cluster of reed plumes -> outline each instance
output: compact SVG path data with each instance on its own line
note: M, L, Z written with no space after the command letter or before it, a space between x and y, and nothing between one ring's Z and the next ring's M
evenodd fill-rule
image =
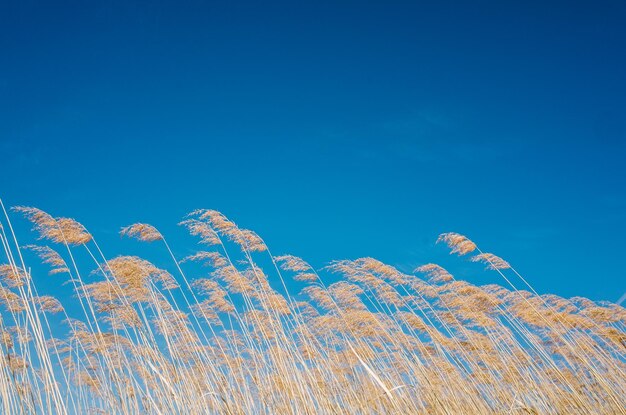
M450 232L439 237L456 254L486 265L504 284L477 286L456 279L438 264L422 265L411 276L371 258L335 261L318 272L303 260L291 255L273 256L257 233L240 228L216 210L195 210L180 223L200 245L199 251L178 259L156 227L139 223L121 229L121 235L152 244L152 250L171 266L159 267L137 256L106 257L89 231L74 219L54 217L36 208L18 207L2 218L0 237L5 258L0 268L0 411L4 414L371 414L604 414L625 413L626 309L581 298L564 299L553 295L538 295L505 260L480 250L469 238ZM45 278L62 279L75 293L65 304L37 290ZM39 245L20 245L10 220L18 214L33 223ZM41 271L36 276L25 260ZM44 263L51 276L40 274Z

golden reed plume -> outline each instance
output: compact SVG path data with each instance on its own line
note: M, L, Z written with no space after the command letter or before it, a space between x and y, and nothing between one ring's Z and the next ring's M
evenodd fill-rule
M166 236L150 224L137 223L121 228L120 235L134 239L132 252L106 257L87 228L71 218L55 217L37 208L20 207L13 209L31 223L36 236L19 235L19 239L37 239L52 246L19 243L8 214L0 223L3 259L0 263L0 413L7 414L336 414L626 414L626 310L619 305L576 297L569 299L537 293L505 259L483 251L467 237L453 232L439 236L452 253L469 259L469 266L493 276L493 284L479 286L455 278L447 269L432 263L421 265L410 275L371 257L333 261L319 269L293 254L272 256L262 238L214 210L195 210L181 220L177 245L170 248ZM185 247L183 237L195 241Z

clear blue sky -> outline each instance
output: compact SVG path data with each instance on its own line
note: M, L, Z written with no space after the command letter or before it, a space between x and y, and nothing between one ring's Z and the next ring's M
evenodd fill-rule
M440 232L455 231L469 235L485 249L507 258L541 291L616 301L626 290L626 272L623 267L626 214L626 5L622 0L578 2L306 2L96 1L54 2L0 1L0 196L9 205L35 205L55 215L74 216L108 244L120 243L111 233L134 221L147 221L171 233L180 232L174 225L184 213L199 207L219 209L242 226L256 230L278 254L288 252L302 256L318 267L333 259L373 256L406 270L429 261L459 264L433 243ZM495 275L482 276L481 268L474 264L456 267L460 277L476 282L499 282Z

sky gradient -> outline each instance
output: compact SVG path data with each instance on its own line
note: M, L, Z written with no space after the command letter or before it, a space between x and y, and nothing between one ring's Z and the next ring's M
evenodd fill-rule
M407 271L431 260L450 267L458 277L477 283L500 282L495 274L483 274L479 265L453 261L443 247L433 245L439 232L454 231L466 234L483 248L507 259L540 291L616 302L626 290L626 271L622 268L626 219L626 7L623 1L583 2L475 2L472 6L443 1L432 4L389 2L155 2L48 2L2 1L0 9L0 196L7 205L34 205L56 216L74 216L114 250L119 227L138 221L150 222L167 234L182 233L175 225L185 213L197 208L218 209L242 226L259 232L275 254L293 253L320 267L330 260L372 256Z

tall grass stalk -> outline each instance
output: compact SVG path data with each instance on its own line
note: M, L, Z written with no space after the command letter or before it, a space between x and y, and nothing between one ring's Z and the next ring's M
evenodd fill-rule
M135 255L107 258L92 234L74 219L53 216L37 208L19 207L8 213L2 203L0 279L0 412L7 414L364 414L540 414L626 414L626 310L616 304L539 294L507 261L483 250L462 234L447 233L438 238L456 255L484 264L503 285L478 286L457 279L439 265L427 264L408 274L372 258L334 261L319 271L293 255L273 256L262 239L215 210L194 210L180 224L202 248L189 256L176 256L177 248L155 226L139 223L122 228L120 234L151 246L158 265ZM31 222L38 245L23 246L15 232L13 222L19 216ZM74 294L59 300L43 292L64 282Z

